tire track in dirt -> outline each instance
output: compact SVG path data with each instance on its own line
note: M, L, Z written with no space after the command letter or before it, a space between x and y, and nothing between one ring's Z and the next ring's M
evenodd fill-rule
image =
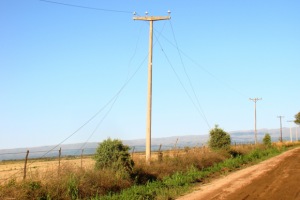
M283 153L277 156L250 167L237 172L232 173L224 178L213 181L208 185L200 187L200 190L178 198L178 200L207 200L211 199L218 200L224 199L229 200L252 200L256 199L289 200L300 200L300 148L296 148L296 149Z

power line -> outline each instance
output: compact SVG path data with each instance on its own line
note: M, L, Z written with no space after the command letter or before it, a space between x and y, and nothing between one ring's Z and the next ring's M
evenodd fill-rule
M189 98L192 102L195 107L200 115L204 120L210 129L210 126L204 118L196 105L187 91L179 77L170 61L162 47L162 46L159 41L160 40L157 40L161 48L161 49L163 52L173 71L175 74L181 85L188 96ZM154 32L155 38L156 36Z
M227 84L219 79L199 64L189 56L181 50L169 40L164 36L162 34L161 36L174 47L184 55L195 64L207 73L212 77L227 87L240 95L245 97L248 98L246 95L238 91ZM264 109L260 106L257 106L267 113L273 116L277 116ZM158 32L155 28L154 31Z
M123 11L117 10L105 9L99 8L89 7L77 5L71 4L62 3L53 1L44 0L40 0L40 1L49 3L61 5L73 7L88 9L103 11L114 12L129 13L134 13L130 11Z
M199 106L203 114L205 120L208 125L208 122L203 110L201 106L197 96L196 94L193 86L189 76L187 72L184 64L179 50L177 41L175 35L172 25L171 20L169 20L171 28L175 42L181 62L185 73L188 79L193 92Z
M223 84L227 87L239 94L243 96L248 98L247 96L231 87L216 77L203 67L190 57L181 50L180 49L175 46L177 45L175 45L165 37L162 35L163 38L173 46L177 49L184 55L189 59L195 64L211 76L215 79L219 81L219 82ZM158 31L154 29L156 32Z

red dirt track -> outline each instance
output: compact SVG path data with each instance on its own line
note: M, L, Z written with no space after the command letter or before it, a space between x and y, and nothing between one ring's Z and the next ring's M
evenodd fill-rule
M300 148L296 148L296 149L289 151L253 166L231 174L223 178L213 181L208 185L204 186L200 186L199 190L187 195L178 198L178 200L211 200L209 199L219 200L223 199L230 200L248 200L261 199L284 200L300 200Z

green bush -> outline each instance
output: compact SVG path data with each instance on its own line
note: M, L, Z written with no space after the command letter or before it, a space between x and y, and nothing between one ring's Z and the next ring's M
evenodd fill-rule
M229 134L222 129L218 127L220 126L216 124L214 129L211 129L209 133L209 138L208 142L207 142L212 149L217 149L224 148L228 149L230 147L231 143L231 139Z
M133 162L128 151L131 149L128 145L124 145L121 140L117 139L112 140L111 138L107 138L109 139L105 140L101 143L99 143L99 145L93 157L94 160L96 161L95 166L98 169L107 168L111 168L115 170L122 170L131 171L134 163Z
M263 137L263 142L265 145L270 147L271 145L271 137L268 132L267 134L266 132L264 139Z

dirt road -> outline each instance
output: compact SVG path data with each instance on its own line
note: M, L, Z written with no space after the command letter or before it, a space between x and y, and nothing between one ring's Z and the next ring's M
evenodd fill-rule
M178 198L178 200L211 200L209 199L219 200L223 199L230 200L246 200L261 199L284 200L293 200L295 199L300 200L300 148L296 148L296 149L289 151L265 161L251 167L230 174L224 178L221 178L198 188L199 190L187 195Z

